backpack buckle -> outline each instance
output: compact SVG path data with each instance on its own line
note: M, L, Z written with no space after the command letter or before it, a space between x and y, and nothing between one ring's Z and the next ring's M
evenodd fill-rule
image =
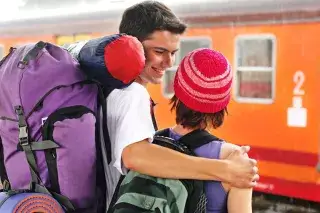
M28 139L27 126L21 126L23 127L19 127L19 142L21 145L22 146L28 145L29 143Z
M19 142L22 146L29 145L28 132L28 128L25 116L23 110L22 106L18 105L20 106L15 106L15 112L18 117L19 121L18 123L19 127Z
M3 189L6 191L10 190L11 186L10 188L10 184L8 180L4 180L2 184L3 185Z

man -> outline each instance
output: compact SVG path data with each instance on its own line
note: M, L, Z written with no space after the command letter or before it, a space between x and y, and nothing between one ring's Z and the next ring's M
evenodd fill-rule
M256 161L248 158L245 154L249 151L249 147L244 147L231 153L226 160L215 160L189 156L150 143L155 132L150 111L150 97L146 88L149 83L154 84L159 84L165 71L173 65L175 58L175 54L178 50L180 38L186 29L186 25L181 22L173 13L171 10L161 3L154 1L145 1L128 8L123 14L119 29L120 33L125 33L137 37L142 43L145 51L146 59L146 65L138 79L128 87L124 89L116 89L107 97L107 122L113 153L112 157L113 161L109 167L108 176L108 194L107 205L109 205L111 198L120 176L119 171L124 175L127 169L134 170L147 175L164 178L215 180L221 181L229 183L233 186L241 188L253 187L258 179Z

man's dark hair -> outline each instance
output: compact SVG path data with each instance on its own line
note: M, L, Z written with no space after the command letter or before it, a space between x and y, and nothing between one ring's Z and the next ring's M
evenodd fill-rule
M207 126L211 127L215 129L221 126L222 125L224 120L225 114L228 114L227 108L222 109L222 110L215 113L204 113L196 111L193 110L186 106L174 95L171 99L170 101L171 107L171 111L175 110L176 112L176 123L181 125L185 128L189 128L192 129L196 128L203 129L207 128Z
M158 30L163 31L168 31L172 33L179 34L183 34L187 26L182 22L178 18L168 7L161 3L156 1L145 1L134 5L126 9L123 14L121 22L119 28L119 32L122 33L137 37L141 42L147 39L153 32Z

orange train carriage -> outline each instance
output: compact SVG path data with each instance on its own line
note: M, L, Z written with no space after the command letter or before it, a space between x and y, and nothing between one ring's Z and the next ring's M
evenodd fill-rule
M216 130L215 134L231 142L241 145L247 144L251 146L250 156L258 159L261 179L255 190L261 192L313 201L320 203L320 172L318 167L320 152L320 82L320 4L318 0L251 1L247 0L240 1L217 1L211 0L204 3L193 1L170 5L182 19L190 25L180 45L180 49L176 57L176 66L185 54L193 49L201 47L212 47L224 53L232 63L235 76L233 96L223 128ZM108 11L98 13L75 14L50 20L46 18L34 20L30 19L27 26L20 20L10 21L6 23L0 23L0 42L3 54L7 52L10 46L20 45L27 42L42 40L61 44L95 37L116 32L120 15L123 9L115 8ZM166 72L162 85L151 85L147 88L157 104L156 114L160 128L171 126L174 122L174 118L169 110L168 99L173 95L172 82L177 66Z

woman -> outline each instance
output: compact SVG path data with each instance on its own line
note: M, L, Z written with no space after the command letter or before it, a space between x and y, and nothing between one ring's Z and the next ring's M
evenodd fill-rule
M206 130L212 130L222 126L229 102L231 97L232 79L233 78L231 67L227 59L220 53L210 49L204 48L194 50L184 57L176 73L174 83L174 90L175 94L171 100L172 109L176 114L176 125L170 129L169 136L176 140L185 135L195 130L201 129ZM222 213L226 212L233 213L252 213L252 188L246 189L241 189L229 186L231 184L215 181L205 181L205 194L208 200L207 205L207 213ZM217 159L224 159L233 151L239 147L221 140L217 140L204 145L195 150L196 156Z

